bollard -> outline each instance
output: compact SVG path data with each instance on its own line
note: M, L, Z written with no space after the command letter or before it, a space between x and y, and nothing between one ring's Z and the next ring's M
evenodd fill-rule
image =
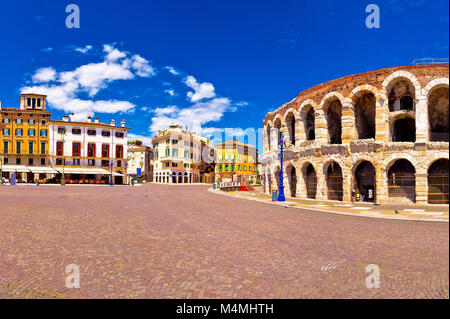
M272 201L277 201L278 197L278 194L276 190L273 190L272 193Z

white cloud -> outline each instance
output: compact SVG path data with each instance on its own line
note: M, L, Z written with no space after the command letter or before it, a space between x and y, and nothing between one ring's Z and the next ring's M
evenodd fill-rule
M54 81L56 77L56 71L54 68L50 67L45 67L47 68L41 68L36 71L32 78L33 82L38 83L44 83L52 81Z
M177 76L180 75L180 72L175 69L174 67L170 66L166 66L165 69L169 71L168 72L172 74L173 75Z
M103 47L103 50L106 54L107 52L106 61L111 62L115 62L121 59L126 57L127 55L126 53L119 50L110 45L105 44Z
M194 92L191 91L187 93L187 95L190 99L191 102L196 102L204 99L216 97L214 86L210 83L208 82L198 83L198 82L195 77L191 76L189 76L184 79L184 82L186 85L194 90Z
M52 47L48 47L41 50L44 51L42 52L49 53L53 51L53 48Z
M173 97L174 96L176 95L175 91L172 89L166 89L164 92L168 94Z
M133 79L137 76L144 77L148 77L155 74L153 69L147 60L137 55L132 55L127 52L122 52L110 45L105 45L104 50L105 54L104 61L97 63L92 63L80 66L71 71L63 71L58 73L54 68L50 67L38 69L32 77L32 82L39 85L32 87L25 87L21 89L22 93L33 91L39 93L47 95L47 100L50 106L66 112L73 112L84 118L96 112L103 113L134 112L135 105L129 101L111 100L84 100L78 97L82 92L87 92L90 98L94 97L103 89L107 88L110 83L119 80L129 80ZM84 49L90 49L87 45Z
M190 127L191 129L209 122L216 122L220 120L225 112L232 109L231 101L227 98L216 98L203 102L199 102L185 108L180 108L176 106L169 106L165 108L157 108L152 111L156 114L152 119L152 123L149 130L154 133L167 128L170 124L177 124Z
M152 66L150 66L149 61L138 55L134 55L132 58L131 67L135 70L137 75L141 77L147 77L156 75L156 73Z
M93 49L93 46L89 45L87 45L83 47L75 47L74 50L80 53L85 54L86 54Z

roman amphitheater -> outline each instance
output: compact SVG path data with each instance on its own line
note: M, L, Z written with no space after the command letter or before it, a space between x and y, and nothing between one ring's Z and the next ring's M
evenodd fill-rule
M449 162L449 72L448 65L422 65L388 68L345 77L316 86L301 93L293 100L266 115L264 122L264 153L261 159L263 166L263 188L268 194L280 187L280 165L278 143L282 135L287 138L283 169L284 184L286 197L291 197L351 202L359 193L360 200L382 203L449 204L448 174Z

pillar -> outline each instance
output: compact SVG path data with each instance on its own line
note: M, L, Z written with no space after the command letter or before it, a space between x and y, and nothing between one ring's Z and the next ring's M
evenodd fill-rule
M343 104L342 107L342 115L341 119L342 127L342 144L347 144L351 142L349 141L356 139L356 130L355 119L354 106L351 100L349 99L345 99Z
M419 143L426 143L428 140L429 127L428 118L428 102L426 98L422 97L417 101L416 106L416 142Z
M428 200L428 177L427 173L416 173L415 177L416 181L416 204L422 205L427 204Z
M389 142L389 113L387 96L385 90L377 92L376 99L375 122L375 140L381 142Z
M376 190L376 201L381 204L387 202L388 198L388 187L387 174L384 166L383 166L377 162L374 163L375 166Z
M321 109L322 110L317 110L315 113L316 118L315 119L315 124L316 142L320 145L324 145L329 144L328 141L328 132L326 120L323 110Z

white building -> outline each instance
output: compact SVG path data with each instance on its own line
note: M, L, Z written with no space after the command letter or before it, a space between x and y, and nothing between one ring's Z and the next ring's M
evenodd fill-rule
M50 120L49 134L50 142L50 165L58 171L64 167L65 178L68 183L108 183L111 172L111 161L114 180L114 184L122 184L126 182L127 168L127 133L129 128L125 127L125 121L122 121L120 126L116 126L115 120L111 120L110 124L100 123L96 117L94 122L89 117L87 122L72 121L73 114L70 116L63 116L63 120Z
M130 182L132 178L138 178L138 168L141 172L141 176L145 182L153 182L153 172L152 157L153 151L150 147L142 145L141 146L135 145L128 145L128 168L127 166L128 181Z

